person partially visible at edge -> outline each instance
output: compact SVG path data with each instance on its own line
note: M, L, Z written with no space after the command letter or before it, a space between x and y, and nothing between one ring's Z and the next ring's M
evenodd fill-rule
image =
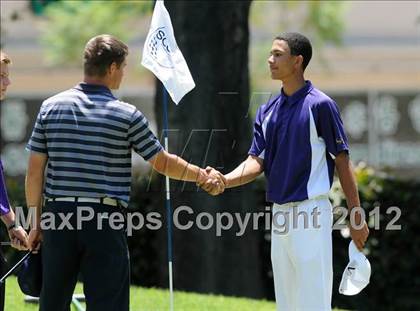
M294 310L327 311L331 309L332 284L333 280L332 257L332 208L328 195L336 168L340 182L347 200L349 211L360 206L357 185L349 155L349 148L344 128L337 105L334 100L314 86L311 81L305 80L304 72L312 57L312 47L308 38L298 33L285 33L278 36L273 40L268 63L272 80L281 80L282 86L280 94L271 98L267 103L258 108L254 125L254 135L248 158L233 171L225 175L227 188L236 187L252 181L264 171L267 181L266 199L273 204L273 221L271 239L271 255L277 310L289 311ZM349 226L352 239L359 250L363 248L368 237L369 231L361 213L355 209L355 223ZM298 219L293 219L293 228L284 233L279 225L278 215L297 215ZM201 187L211 194L218 195L217 185L213 188L209 181Z
M22 227L17 225L15 221L15 213L11 208L9 202L6 189L3 171L3 166L0 158L0 213L2 222L4 223L7 229L10 240L13 247L19 250L27 250L27 241L28 237L26 232ZM7 89L11 83L9 75L9 64L11 64L11 59L2 51L0 51L0 65L1 69L0 84L0 101L2 101L5 97ZM5 282L0 285L0 311L4 310ZM0 273L2 277L5 272L5 262L0 247ZM0 241L4 241L3 236Z
M124 217L123 210L128 206L131 182L131 154L133 150L151 164L156 171L174 179L192 182L205 182L210 180L218 185L220 192L224 189L224 176L217 172L209 173L173 154L166 152L150 129L148 120L136 107L117 99L111 91L119 88L127 65L128 46L111 35L100 35L88 40L84 52L84 80L75 86L44 101L42 105L30 140L27 147L30 151L26 182L26 196L28 208L36 208L34 225L30 232L28 245L32 250L41 243L40 214L42 210L51 214L76 214L85 207L93 208L94 218L74 231L65 226L62 230L42 229L42 241L43 281L40 300L40 311L69 311L73 291L80 271L82 276L87 308L91 311L129 311L129 259L125 228L116 228L102 218L105 213ZM71 218L72 228L77 228L77 216ZM98 228L98 216L102 219L102 226Z

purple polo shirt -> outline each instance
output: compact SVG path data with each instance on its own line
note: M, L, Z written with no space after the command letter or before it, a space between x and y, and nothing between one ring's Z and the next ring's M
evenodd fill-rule
M263 158L264 170L267 181L267 201L279 204L301 201L328 194L332 184L335 164L334 160L336 155L343 151L348 152L348 142L337 105L331 98L314 87L310 81L306 81L305 85L291 96L287 96L283 91L258 109L254 126L254 138L248 154Z
M1 160L0 161L0 215L2 216L10 212L10 207L7 195L4 178L3 172L3 168Z

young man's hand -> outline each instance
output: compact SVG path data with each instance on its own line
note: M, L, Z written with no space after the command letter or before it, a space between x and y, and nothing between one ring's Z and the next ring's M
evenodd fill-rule
M27 250L28 248L28 235L24 229L20 226L16 226L18 227L11 228L8 232L12 247L13 247L18 250L22 251L23 250Z
M206 167L205 174L205 175L198 179L197 185L207 192L211 195L215 196L220 194L224 192L226 185L226 179L223 174L211 167Z
M33 253L35 253L39 250L41 242L42 242L42 233L40 229L31 229L30 233L29 231L28 244L28 249L35 252Z

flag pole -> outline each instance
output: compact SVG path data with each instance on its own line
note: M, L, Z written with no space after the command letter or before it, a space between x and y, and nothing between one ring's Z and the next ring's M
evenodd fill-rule
M164 1L158 0L155 4L149 31L144 44L143 53L141 64L146 68L153 72L163 85L162 102L163 100L163 134L165 151L168 151L168 95L170 95L174 103L178 104L185 94L191 91L195 86L195 84L185 60L176 43L171 20L169 13L165 7ZM170 198L170 185L169 178L166 176L166 195L165 202L167 218L167 239L168 265L170 300L170 311L174 309L173 279L172 228L172 212Z
M166 198L165 202L166 206L167 222L167 241L168 263L169 284L170 296L170 311L173 311L174 304L173 289L173 277L172 254L172 214L170 198L170 186L169 177L165 175L166 187ZM163 93L163 118L164 146L166 151L169 152L168 147L168 94L166 90L165 86L162 85Z

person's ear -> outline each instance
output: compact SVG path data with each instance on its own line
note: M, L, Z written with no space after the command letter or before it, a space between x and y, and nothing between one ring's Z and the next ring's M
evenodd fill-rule
M298 55L297 57L296 55L295 62L296 69L302 68L303 70L303 57L302 55Z
M114 62L109 66L108 71L108 72L111 76L118 68L117 64Z

